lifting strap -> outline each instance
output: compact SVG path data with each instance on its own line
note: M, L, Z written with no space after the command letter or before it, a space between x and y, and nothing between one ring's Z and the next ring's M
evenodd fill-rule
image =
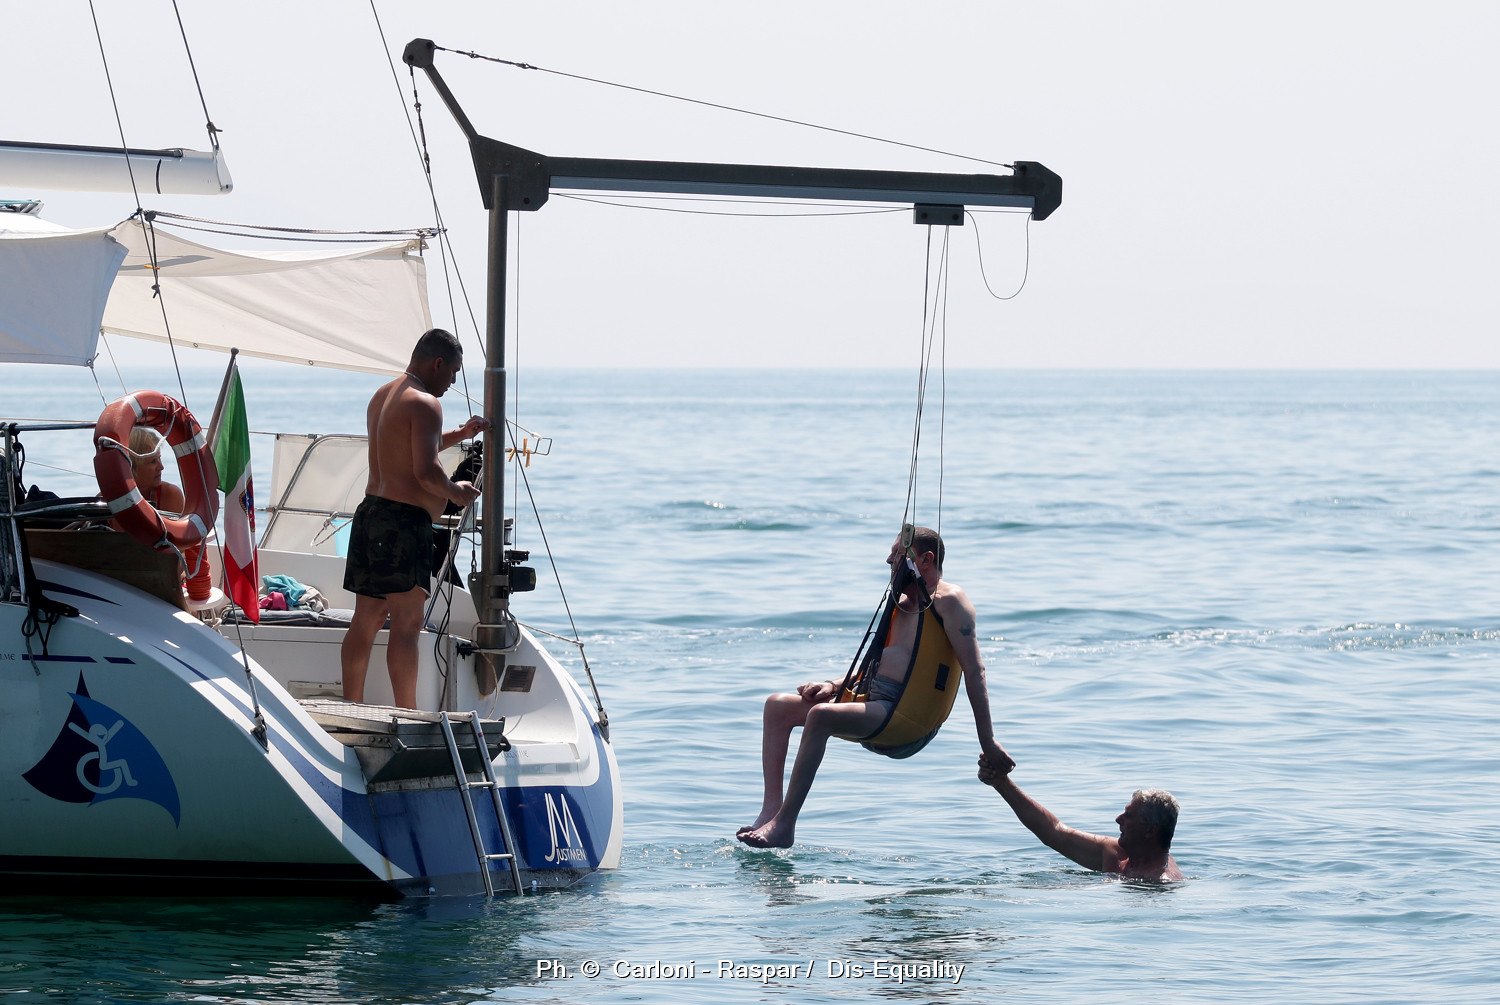
M957 660L941 619L923 581L908 558L905 571L898 567L876 622L871 626L835 701L867 700L872 681L878 672L882 654L891 642L898 613L916 616L909 657L901 679L902 691L880 724L859 742L876 751L904 747L930 739L951 714L958 686ZM905 589L914 584L922 600L916 612L903 612L898 605Z

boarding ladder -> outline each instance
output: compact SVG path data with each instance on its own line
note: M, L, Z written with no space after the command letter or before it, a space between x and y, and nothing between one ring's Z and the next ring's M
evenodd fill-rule
M491 871L492 862L505 862L509 865L514 891L518 896L525 893L514 839L500 793L500 788L488 750L478 711L458 712L446 711L441 713L438 721L450 754L457 786L460 793L475 849L477 861L487 897L496 893ZM471 793L476 788L488 788L505 851L493 853L486 848ZM484 781L471 782L465 769L454 729L455 722L467 722L482 766Z

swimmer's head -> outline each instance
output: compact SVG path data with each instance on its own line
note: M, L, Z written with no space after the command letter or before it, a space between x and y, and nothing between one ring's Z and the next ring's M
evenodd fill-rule
M1167 791L1153 788L1135 791L1125 812L1116 820L1121 826L1123 837L1127 827L1135 824L1154 833L1156 842L1162 851L1168 851L1173 839L1180 808L1178 801Z

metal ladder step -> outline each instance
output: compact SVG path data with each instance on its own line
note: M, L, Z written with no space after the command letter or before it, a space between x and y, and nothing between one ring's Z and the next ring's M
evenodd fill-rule
M487 896L494 896L495 889L490 866L492 862L504 861L509 863L514 892L523 896L525 891L510 824L500 794L500 787L489 755L478 711L464 712L444 712L440 714L439 723L452 760L456 785L460 793L475 849L478 866ZM476 788L488 789L504 847L504 852L490 852L486 847L470 791ZM455 721L468 721L475 747L480 755L484 781L470 782L464 768L453 725Z

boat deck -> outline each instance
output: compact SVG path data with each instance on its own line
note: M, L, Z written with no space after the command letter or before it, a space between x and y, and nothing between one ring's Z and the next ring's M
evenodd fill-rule
M301 707L336 740L355 750L370 784L421 779L446 779L450 784L456 776L443 722L446 713L360 703L322 697L298 699ZM482 774L484 769L471 726L461 719L452 725L452 734L466 773ZM511 748L509 740L504 735L504 719L480 719L479 724L484 740L486 761Z

